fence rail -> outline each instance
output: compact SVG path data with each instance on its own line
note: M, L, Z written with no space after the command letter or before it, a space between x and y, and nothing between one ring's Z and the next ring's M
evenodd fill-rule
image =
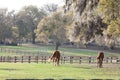
M26 54L35 53L39 53L40 51L39 50L35 51L29 50L23 50L25 49L22 50L18 48L15 49L11 48L0 48L0 52L11 53L21 53Z
M34 62L35 63L41 63L39 62L43 63L47 63L47 61L49 58L49 56L0 56L0 61L1 63L5 62L12 63L19 63L17 62L22 63L26 62L30 63ZM85 57L81 56L63 56L62 58L61 56L60 63L63 64L68 63L72 64L76 63L79 64L86 63L90 64L95 63L97 62L95 57L87 57L83 56ZM104 58L104 61L102 62L107 63L120 63L120 59L116 57L108 57Z
M47 54L47 57L45 53L42 54L42 50L40 53L40 51L36 51L32 52L29 50L22 50L18 49L4 48L0 48L0 52L13 53L19 54L19 56L0 56L0 62L4 62L15 63L20 62L22 63L27 62L29 63L33 62L37 63L41 62L42 63L46 63L48 59L48 58L51 56ZM62 56L60 60L61 65L62 64L69 63L71 64L76 63L80 64L83 63L90 63L88 64L92 63L96 63L97 61L96 62L96 57L81 56ZM120 63L120 58L118 57L105 57L104 59L104 63Z

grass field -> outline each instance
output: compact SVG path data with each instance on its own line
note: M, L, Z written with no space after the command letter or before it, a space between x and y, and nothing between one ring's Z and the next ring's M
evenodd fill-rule
M27 46L0 46L0 48L6 48L20 50L24 51L28 51L32 53L36 52L37 53L48 54L52 54L53 50L54 52L55 46L33 46L35 47L31 46L27 47L29 46L25 47ZM76 56L74 55L79 56L96 56L98 51L96 50L88 50L84 49L70 48L66 48L60 47L59 49L61 53L62 54L67 55L71 56L69 55L73 55ZM106 57L107 56L116 56L114 57L118 56L117 57L119 56L120 58L120 53L105 52L104 51ZM14 54L6 53L2 52L1 54L0 52L0 55L12 55Z
M104 68L96 68L96 64L61 64L60 66L56 67L51 63L50 64L48 63L44 64L40 63L36 64L38 63L0 63L0 80L11 79L49 79L47 80L52 79L85 79L115 79L120 80L120 64L104 64ZM54 46L44 46L34 47L28 46L30 47L22 46L0 46L0 47L5 48L15 49L27 51L34 52L38 52L38 51L43 53L50 54L54 51ZM97 51L89 50L78 49L72 48L62 48L61 46L60 51L63 53L61 54L68 55L91 56L95 56L97 55ZM120 54L115 53L105 52L105 56L116 56L120 57ZM13 55L12 53L0 52L0 55Z
M40 64L30 63L31 64L27 63L14 63L16 64L10 63L1 63L0 66L0 80L9 79L120 79L120 67L118 68L97 68L94 66L86 64L82 65L72 64L73 65L67 64L63 64L57 67L53 66L51 62L51 64L47 63L47 64L38 63Z

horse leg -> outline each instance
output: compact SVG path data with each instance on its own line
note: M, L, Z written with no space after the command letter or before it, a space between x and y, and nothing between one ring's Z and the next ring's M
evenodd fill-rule
M57 66L59 66L59 59L57 59L56 64L57 62Z
M100 68L104 67L102 65L102 61L100 61Z
M99 59L97 59L97 68L99 68Z
M54 65L55 66L57 66L57 58L55 58Z

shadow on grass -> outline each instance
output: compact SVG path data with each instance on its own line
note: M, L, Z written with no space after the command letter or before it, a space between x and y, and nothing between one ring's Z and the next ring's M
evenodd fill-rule
M92 69L94 68L86 67L74 67L77 68L88 69Z
M5 79L8 80L116 80L114 79ZM120 80L119 78L118 80Z
M19 69L8 68L0 68L0 70L11 71L12 71L21 70Z
M116 80L114 79L53 79L49 78L51 79L5 79L8 80ZM119 78L118 80L120 80Z
M93 67L87 67L77 66L73 66L71 67L76 68L87 69L93 69Z
M86 80L84 79L5 79L8 80Z
M5 79L8 80L56 80L54 79Z
M76 68L87 69L92 69L97 67L91 67L87 66L89 67L78 65L80 66L77 66L73 65L75 66L70 65L72 66L64 65L64 67L69 67Z
M92 80L116 80L114 79L89 79Z

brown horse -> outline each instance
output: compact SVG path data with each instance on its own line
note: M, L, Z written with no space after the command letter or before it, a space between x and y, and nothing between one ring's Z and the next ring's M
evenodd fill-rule
M53 60L55 67L57 65L58 66L59 65L60 57L60 52L56 50L55 52L54 50L54 52L50 58L49 58L48 62L51 62L49 61Z
M104 57L104 53L102 52L98 52L97 61L97 67L102 68L103 66L102 67Z

